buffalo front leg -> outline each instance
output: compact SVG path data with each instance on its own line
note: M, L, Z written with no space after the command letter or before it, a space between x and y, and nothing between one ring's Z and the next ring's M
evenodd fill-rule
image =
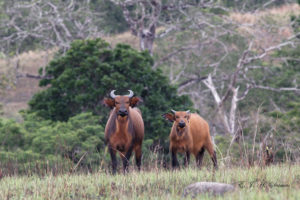
M179 164L176 153L177 153L176 150L172 149L174 150L171 150L172 156L172 167L174 168L178 168L179 166Z
M136 164L139 172L141 167L141 163L142 153L141 146L140 145L136 147L135 150L135 154Z
M186 154L184 158L184 166L188 166L190 162L190 152L188 151L186 151Z
M123 163L123 169L124 173L128 172L129 161L133 150L133 146L131 146L128 150L125 155L125 158L124 156L122 157Z
M116 151L116 150L109 145L109 152L111 157L112 169L112 174L115 174L116 172L117 166Z

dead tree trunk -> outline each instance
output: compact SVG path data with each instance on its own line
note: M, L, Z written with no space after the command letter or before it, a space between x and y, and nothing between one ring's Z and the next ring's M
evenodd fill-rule
M125 19L130 26L131 31L133 35L138 36L140 45L140 50L145 51L143 50L148 50L152 56L153 50L153 45L155 38L156 32L156 28L161 12L161 0L153 0L149 1L139 0L128 0L124 1L118 0L111 0L122 8Z

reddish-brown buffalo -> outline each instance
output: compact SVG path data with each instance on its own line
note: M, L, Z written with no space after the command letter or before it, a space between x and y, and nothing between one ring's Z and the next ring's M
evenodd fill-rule
M108 146L112 162L112 172L115 173L117 168L116 152L118 152L123 161L123 166L124 172L127 170L130 158L133 150L135 152L136 164L139 170L141 166L142 147L142 143L144 135L144 124L141 113L139 109L135 107L141 99L137 97L133 97L133 92L129 90L130 94L122 96L116 95L114 94L115 90L110 93L111 98L105 98L103 103L112 109L108 120L105 129L105 139Z
M172 167L174 168L179 166L176 154L179 153L186 153L184 163L189 164L190 157L190 153L194 154L198 166L201 167L202 162L205 150L207 150L210 155L213 162L215 168L218 168L216 154L211 138L209 130L209 126L207 122L201 117L197 114L191 113L188 111L177 111L172 110L172 113L167 113L163 115L163 117L173 123L170 135L170 151L172 155Z

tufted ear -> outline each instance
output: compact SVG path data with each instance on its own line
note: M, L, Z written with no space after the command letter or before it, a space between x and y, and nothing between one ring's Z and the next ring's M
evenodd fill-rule
M114 99L108 98L104 98L103 100L103 104L108 107L112 109L115 105L115 103Z
M130 105L132 108L136 106L141 102L143 102L143 100L139 97L133 97L131 98L130 99Z
M175 115L171 113L166 113L161 116L163 117L167 120L171 122L174 122L175 120Z

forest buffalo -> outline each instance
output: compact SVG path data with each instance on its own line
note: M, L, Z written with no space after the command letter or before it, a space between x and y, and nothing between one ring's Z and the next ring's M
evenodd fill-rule
M128 168L130 158L133 150L135 153L136 164L139 171L141 166L142 147L142 143L144 136L144 123L142 117L141 111L135 107L141 99L137 97L133 97L133 92L129 89L129 95L119 96L121 95L115 95L115 90L112 90L110 94L111 98L104 98L104 104L112 109L108 120L106 124L105 131L105 141L108 146L111 158L112 164L112 171L114 175L116 173L117 165L116 152L118 152L123 162L123 168L125 173Z
M197 164L200 168L201 166L205 150L206 149L210 155L214 165L214 169L218 169L216 154L213 143L210 136L209 127L208 123L201 117L198 114L190 113L190 111L176 111L172 110L172 113L163 114L163 117L173 123L173 124L169 138L170 138L170 151L172 155L172 167L175 168L179 166L176 154L178 153L185 153L184 165L189 164L190 157L190 153L193 153L196 159Z

